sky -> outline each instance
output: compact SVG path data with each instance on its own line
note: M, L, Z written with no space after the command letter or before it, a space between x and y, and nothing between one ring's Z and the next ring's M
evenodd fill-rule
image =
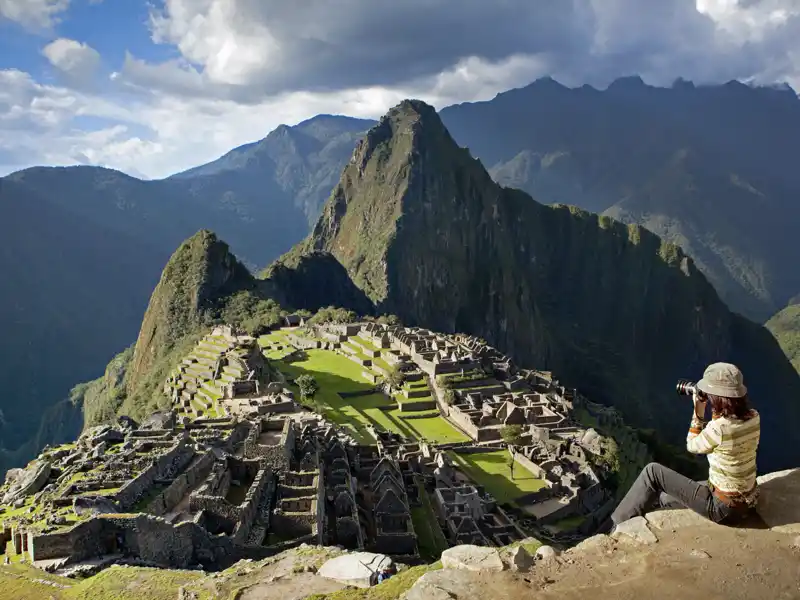
M548 75L569 86L588 84L601 88L617 77L638 74L651 85L668 85L680 76L700 84L737 80L767 84L786 82L800 91L800 0L0 0L0 176L29 166L89 164L111 167L141 178L160 178L215 159L234 147L263 138L279 124L293 124L320 113L376 118L405 97L421 98L439 108L455 103L490 99L498 93Z

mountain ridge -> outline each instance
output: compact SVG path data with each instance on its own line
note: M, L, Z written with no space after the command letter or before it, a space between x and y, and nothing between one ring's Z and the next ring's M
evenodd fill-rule
M764 322L800 287L789 259L794 229L800 225L800 213L793 202L800 185L790 160L800 150L789 132L800 126L800 100L792 88L755 87L736 82L715 86L697 86L678 81L670 88L649 86L637 78L614 81L605 91L590 87L568 88L552 80L540 80L527 86L499 94L491 101L456 105L442 109L441 117L456 140L479 156L499 183L518 187L545 202L571 204L643 225L669 240L690 247L692 256L735 310ZM685 151L698 159L675 166L674 157ZM657 190L671 168L673 179L667 178L669 193ZM558 157L546 165L536 159ZM762 206L759 212L753 206L756 197Z

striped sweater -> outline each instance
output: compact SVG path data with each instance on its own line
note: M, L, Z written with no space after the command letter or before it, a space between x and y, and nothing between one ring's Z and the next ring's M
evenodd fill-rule
M746 494L754 489L756 481L756 454L760 436L760 415L754 410L754 416L747 420L723 417L714 418L707 424L694 417L687 438L687 448L689 452L708 455L709 467L709 483L722 491Z

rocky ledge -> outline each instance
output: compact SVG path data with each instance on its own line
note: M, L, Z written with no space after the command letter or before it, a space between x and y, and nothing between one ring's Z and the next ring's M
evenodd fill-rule
M496 549L462 546L449 549L442 556L442 569L425 573L403 596L404 600L485 600L490 598L579 600L589 597L644 600L679 595L683 598L723 597L727 598L796 597L800 595L798 568L800 561L800 505L795 501L800 495L800 468L766 475L760 478L762 497L758 516L737 527L716 525L687 510L658 511L629 521L612 536L596 535L559 555L547 547L540 548L530 568L509 563L508 553Z

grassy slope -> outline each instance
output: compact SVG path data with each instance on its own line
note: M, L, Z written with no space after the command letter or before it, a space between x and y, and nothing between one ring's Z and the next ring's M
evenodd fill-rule
M511 477L509 453L504 450L490 453L460 455L453 453L449 453L456 464L478 483L482 485L501 503L512 502L524 494L537 491L545 485L544 481L535 478L527 471L521 467L515 467L513 480Z
M199 572L127 567L107 569L95 576L84 580L77 580L54 576L29 566L20 564L0 567L0 600L31 600L38 599L69 600L175 600L179 587L198 581L203 577L203 573ZM197 600L211 600L210 596L200 596Z
M311 350L306 352L308 359L289 364L279 361L272 361L276 367L293 378L306 373L315 376L321 388L314 399L319 408L334 422L347 428L358 439L365 441L372 440L365 428L369 424L413 438L423 438L433 441L445 442L466 441L466 437L438 415L438 411L429 411L415 415L426 414L425 418L405 418L410 413L401 413L398 409L380 410L393 402L380 394L344 399L338 393L368 390L373 387L362 375L364 368L353 361L335 352L324 350ZM284 339L285 334L279 331L260 338L259 342L263 345Z
M786 355L800 373L800 304L795 304L787 307L771 318L765 325L775 337Z

